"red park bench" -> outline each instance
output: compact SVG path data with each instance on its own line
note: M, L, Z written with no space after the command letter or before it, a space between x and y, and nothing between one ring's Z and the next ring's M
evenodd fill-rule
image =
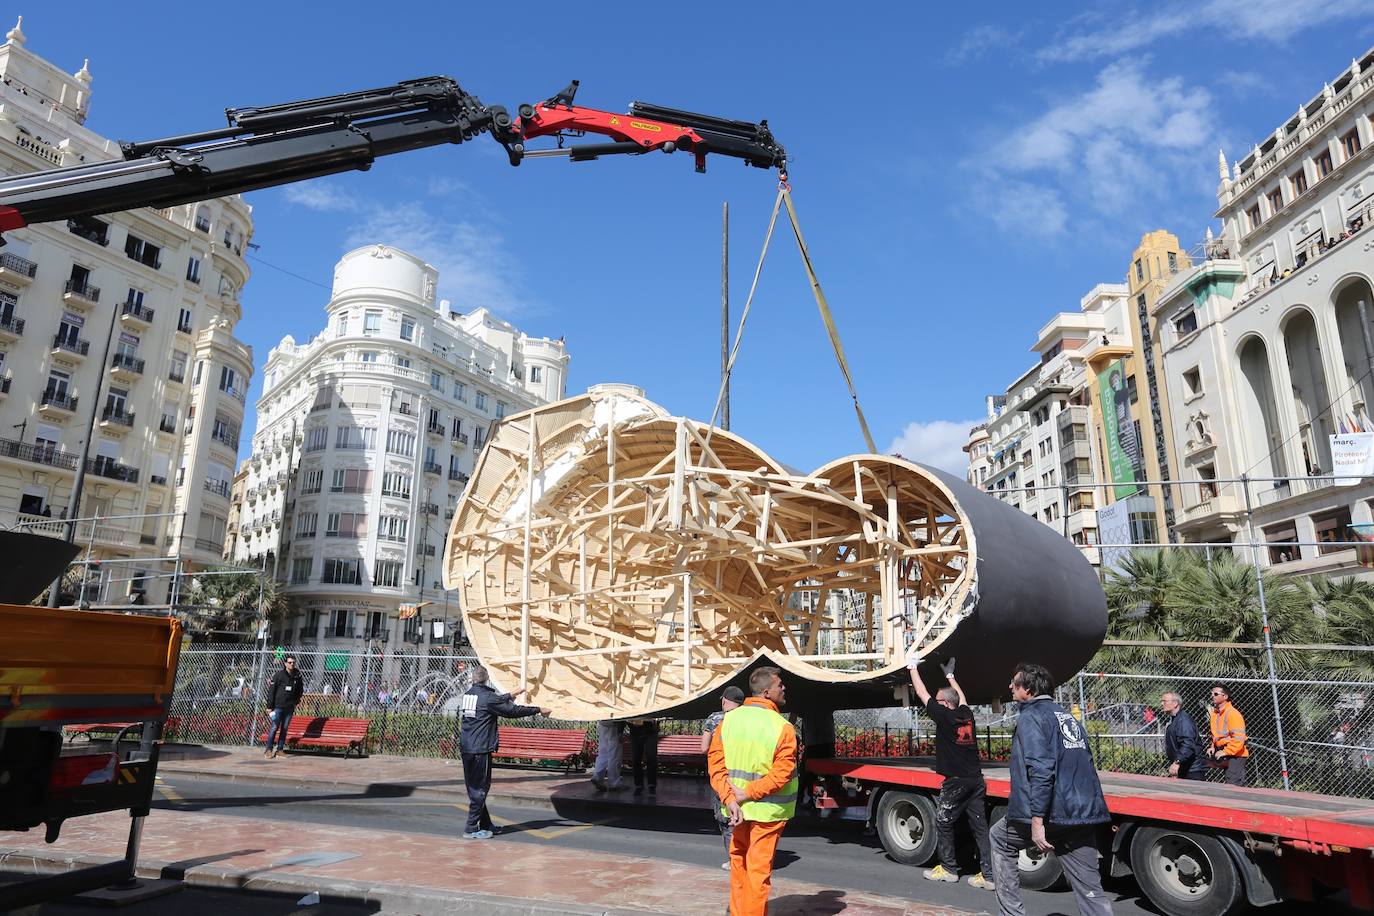
M658 742L657 755L659 766L680 767L694 771L705 772L707 764L707 755L700 750L701 742L701 735L684 734L661 736Z
M498 750L492 755L495 759L531 761L536 765L543 762L557 762L568 772L586 770L586 735L581 729L542 729L498 726ZM457 755L458 748L454 739L446 738L440 742L440 755L451 758Z
M367 732L370 724L370 719L334 717L310 717L294 716L288 726L286 742L287 748L295 750L307 747L343 749L345 758L356 753L360 758L366 755ZM266 742L271 728L261 736L261 741Z
M140 726L142 722L111 722L109 723L89 723L68 725L63 728L68 733L68 743L74 742L77 737L84 735L88 741L93 740L93 736L107 736L110 741L123 729ZM172 716L166 720L163 731L164 735L176 729L180 723L179 717Z

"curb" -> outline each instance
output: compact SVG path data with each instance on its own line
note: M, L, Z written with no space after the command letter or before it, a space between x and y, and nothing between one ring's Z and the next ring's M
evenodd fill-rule
M500 896L441 891L436 889L379 885L342 879L292 874L265 876L257 872L211 866L195 866L187 868L155 860L143 860L135 870L139 878L180 880L187 886L204 889L299 895L317 892L323 902L343 902L386 907L401 907L420 913L448 916L628 916L665 916L662 912ZM0 868L29 876L49 875L109 862L109 858L64 854L41 856L32 852L0 848Z

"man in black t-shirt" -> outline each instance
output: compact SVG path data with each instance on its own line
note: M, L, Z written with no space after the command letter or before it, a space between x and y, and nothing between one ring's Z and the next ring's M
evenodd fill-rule
M954 675L955 661L952 657L940 666L948 684L932 696L917 672L919 661L914 645L908 657L909 674L918 697L935 725L936 771L943 776L936 816L936 823L940 864L922 873L927 880L958 883L958 867L953 828L962 814L966 816L979 850L980 873L966 879L971 886L988 890L993 889L991 852L986 814L986 787L978 754L975 718Z

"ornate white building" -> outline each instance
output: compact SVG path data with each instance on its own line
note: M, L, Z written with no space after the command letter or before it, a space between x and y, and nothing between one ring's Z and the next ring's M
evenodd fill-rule
M1178 532L1188 541L1229 541L1244 534L1247 523L1245 484L1224 482L1247 475L1256 534L1262 540L1280 545L1265 550L1267 560L1290 572L1327 573L1356 569L1353 549L1324 546L1321 542L1352 540L1349 525L1374 522L1374 486L1334 487L1327 481L1305 479L1331 473L1330 437L1348 419L1374 413L1374 380L1358 303L1365 302L1374 320L1374 121L1374 52L1364 53L1231 168L1221 157L1218 197L1221 236L1205 241L1206 259L1178 275L1158 298L1154 316L1159 325L1174 437L1181 464L1176 476L1200 481L1183 486Z
M482 308L462 315L435 297L437 271L416 256L376 244L348 252L336 267L326 330L304 345L286 336L268 357L247 473L233 560L255 562L269 553L300 613L276 637L284 644L339 649L386 641L391 653L424 650L434 639L433 621L446 621L449 636L460 615L441 586L440 561L450 519L494 419L564 397L568 356L563 340L531 338ZM400 605L433 602L405 621L399 618Z
M240 293L250 274L242 253L253 228L250 209L239 196L161 210L144 209L29 227L7 233L0 263L0 523L25 525L60 537L65 526L44 523L46 518L102 516L103 522L78 525L77 542L93 542L93 557L109 558L177 556L192 567L220 562L245 395L252 371L252 351L233 335L241 314ZM9 174L122 158L118 144L85 128L93 79L87 65L71 75L28 50L20 22L0 46L0 172ZM71 506L76 467L95 414L81 507ZM119 587L102 591L102 600L113 601L144 590L145 579L125 573ZM148 603L164 600L166 579L144 596Z

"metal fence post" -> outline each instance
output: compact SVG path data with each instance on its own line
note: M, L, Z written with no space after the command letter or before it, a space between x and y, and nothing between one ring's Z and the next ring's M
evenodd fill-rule
M1085 690L1083 674L1080 670L1077 676L1080 716L1080 722L1086 725L1087 713L1087 706L1085 696Z
M1286 790L1291 788L1289 774L1275 660L1267 610L1267 603L1253 513L1249 475L1242 474L1241 479L1245 500L1247 524L1249 531L1251 553L1255 571L1262 621L1264 644L1268 669L1268 678L1274 712L1277 742L1283 786Z

